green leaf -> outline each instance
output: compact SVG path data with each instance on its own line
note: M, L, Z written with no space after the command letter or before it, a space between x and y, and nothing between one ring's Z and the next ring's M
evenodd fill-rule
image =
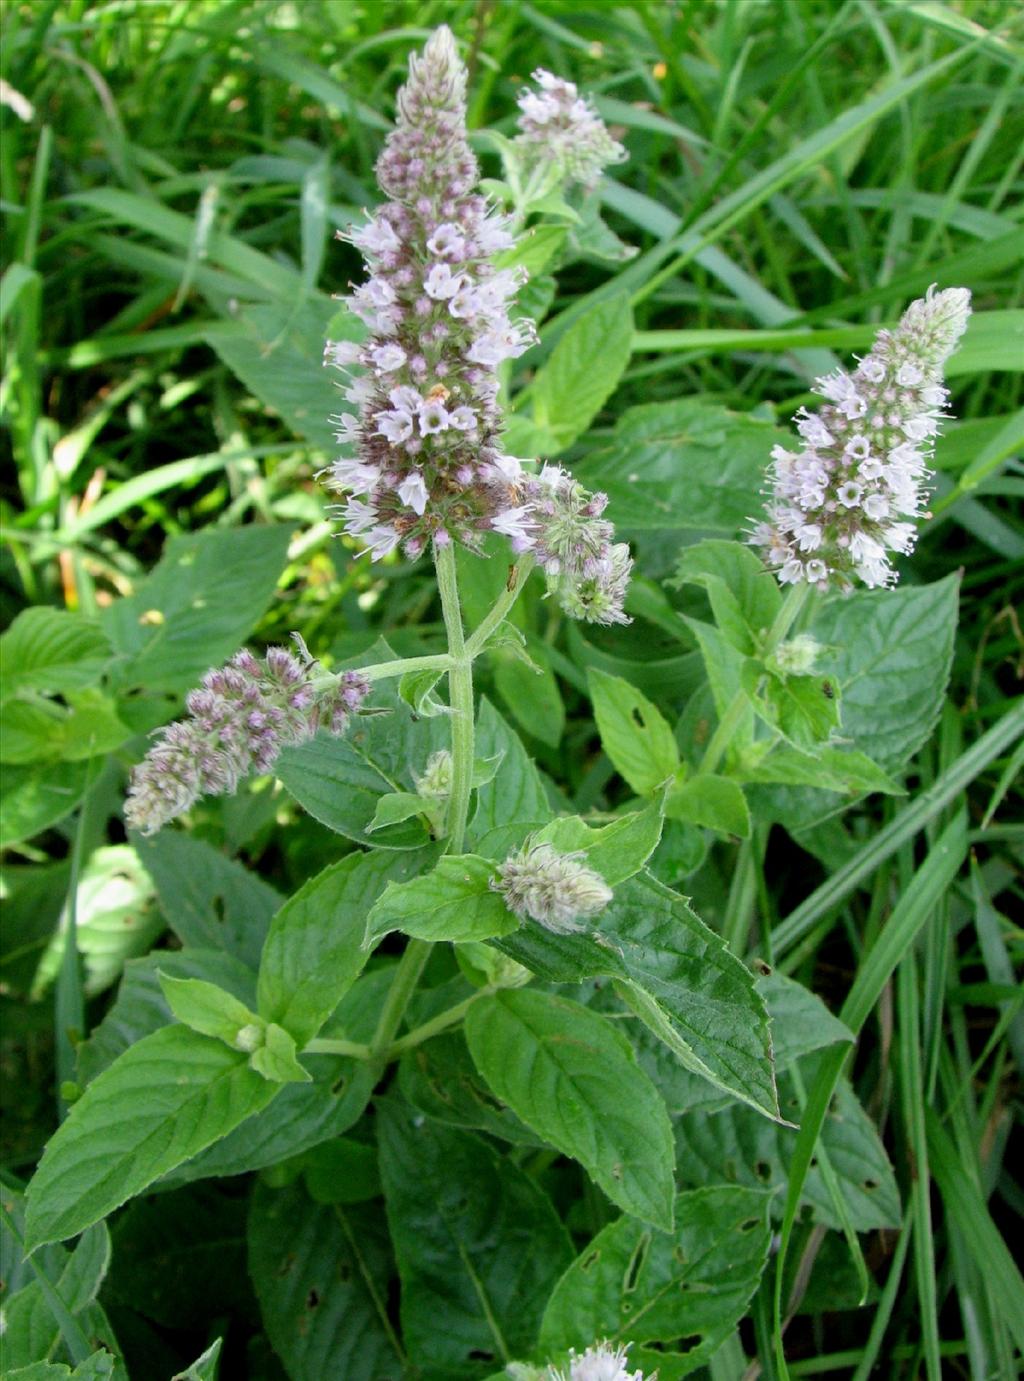
M297 1059L295 1039L278 1024L270 1023L265 1031L265 1043L253 1051L249 1058L249 1066L266 1079L275 1083L310 1083L313 1077Z
M703 774L678 781L669 789L665 803L665 813L668 818L679 820L742 838L748 838L751 830L750 812L743 792L737 782L712 774Z
M807 786L854 795L877 791L889 794L904 794L903 788L864 754L854 750L822 745L814 754L802 752L790 744L778 743L768 754L749 766L741 759L733 770L733 775L743 781L758 784L779 784L795 786Z
M618 980L621 997L687 1069L770 1117L778 1117L767 1012L750 972L688 907L686 900L651 877L639 875L617 887L614 900L600 917L600 943L586 934L559 936L530 925L496 942L499 948L549 982L571 982L604 975Z
M218 1361L222 1344L222 1338L217 1338L185 1371L178 1373L173 1377L171 1381L216 1381Z
M114 703L95 691L68 693L68 707L43 699L31 703L18 699L8 700L0 709L0 762L16 764L58 760L76 761L111 752L131 737L132 732L118 717Z
M473 1063L462 1031L441 1034L406 1052L399 1063L399 1084L403 1097L412 1105L434 1120L448 1125L486 1132L513 1144L535 1148L547 1146L544 1140L524 1125L509 1108L498 1105Z
M160 971L159 976L161 988L174 1017L192 1030L222 1041L232 1049L249 1051L253 1047L238 1043L240 1036L245 1039L246 1028L250 1028L253 1036L262 1035L263 1022L233 995L213 983L193 978L178 978Z
M360 1203L380 1197L382 1191L378 1166L376 1148L350 1138L340 1137L310 1149L302 1157L304 1183L310 1196L318 1203L329 1204L335 1203L348 1204Z
M395 849L418 848L429 842L427 830L419 818L369 833L380 796L400 791L415 792L414 772L422 772L431 753L448 746L450 730L446 716L419 719L402 700L394 683L374 685L373 706L392 712L357 718L344 739L322 733L306 744L284 750L275 767L276 774L299 803L322 824L367 847ZM394 659L394 652L380 640L359 659L364 663Z
M161 907L172 929L187 947L222 949L234 955L252 968L257 966L271 917L283 903L279 893L240 863L225 856L209 844L179 831L165 830L151 837L133 836L131 841L142 863L155 884Z
M306 883L274 916L263 950L259 972L258 1009L262 1017L287 1029L301 1047L314 1037L360 974L368 956L361 946L368 915L388 880L411 878L433 858L431 850L413 854L351 854Z
M379 1205L321 1205L310 1200L300 1181L278 1190L258 1182L253 1191L248 1227L249 1265L267 1335L293 1381L323 1381L332 1375L350 1381L374 1381L403 1372L401 1350L387 1316L388 1280L393 1273L387 1231Z
M559 817L536 833L536 842L549 842L562 853L583 852L587 865L597 871L611 887L638 873L658 846L662 832L663 816L660 803L653 803L642 810L630 813L599 829L590 828L579 816Z
M393 824L399 824L419 815L428 816L437 809L438 804L437 800L429 801L418 795L408 792L394 792L379 796L372 821L366 827L366 832L370 833Z
M585 431L615 388L629 361L632 345L632 313L628 297L619 295L597 304L584 313L564 335L537 374L531 390L534 420L552 436L555 444L549 449L555 454L566 449Z
M435 688L446 673L427 669L427 671L407 672L398 681L398 692L400 699L408 705L416 715L428 718L450 713L450 708L435 693Z
M772 625L781 607L782 600L777 581L766 571L762 562L750 548L739 543L709 539L684 548L678 563L675 578L670 583L677 585L696 585L707 591L717 627L737 650L745 655L752 655L757 651L761 637Z
M745 1107L734 1104L718 1111L699 1109L674 1119L680 1182L693 1186L719 1184L724 1181L773 1191L773 1212L781 1218L788 1168L796 1138L795 1130L769 1121ZM821 1141L849 1219L857 1233L898 1226L901 1220L900 1199L893 1171L877 1131L847 1081L841 1080L824 1124ZM843 1226L819 1165L811 1168L802 1188L801 1201L818 1223L838 1231ZM779 1073L779 1099L784 1113L796 1122L800 1116L800 1102L790 1075ZM802 1073L805 1084L813 1075L815 1063L812 1055Z
M165 1173L232 1130L239 1123L271 1101L278 1089L247 1067L245 1056L184 1027L172 1026L141 1039L90 1084L49 1143L29 1188L26 1236L31 1247L72 1236L102 1218Z
M624 680L594 668L588 670L588 684L602 745L620 774L638 795L644 795L654 791L676 772L679 765L679 753L672 730L659 711L641 692Z
M744 685L757 711L766 722L796 748L810 749L827 742L840 726L840 693L838 685L832 678L815 675L763 675L761 665L751 660L744 663L743 676Z
M632 1048L612 1022L580 1005L546 993L522 990L501 992L476 1003L467 1014L464 1033L475 1063L492 1090L521 1120L565 1154L579 1161L612 1201L639 1218L663 1229L671 1226L674 1165L670 1125L660 1094L639 1068Z
M491 863L474 855L443 857L432 871L405 883L390 883L368 915L363 943L368 949L392 931L399 930L414 938L429 940L472 941L509 933L521 924L490 885L496 873Z
M484 1364L494 1368L533 1345L548 1295L573 1256L569 1239L549 1200L531 1177L476 1136L442 1126L390 1099L378 1103L380 1162L390 1228L400 1273L402 1331L410 1359L431 1375L453 1380L478 1377Z
M537 826L546 823L553 813L543 784L532 759L518 737L484 697L480 702L476 730L476 752L480 757L491 758L500 755L501 769L491 782L484 784L477 792L475 809L470 826L471 841L478 846L482 837L498 827L521 825ZM487 852L489 857L505 858L507 851L502 852L499 844L497 853Z
M757 504L756 498L773 444L787 442L787 434L762 420L692 398L631 408L620 418L610 443L576 468L579 479L589 487L609 493L610 510L618 527L634 531L695 531L733 537L744 530Z
M684 1369L670 1371L675 1378L704 1363L744 1316L766 1263L770 1239L766 1193L734 1186L680 1193L675 1202L676 1229L671 1233L653 1233L636 1221L623 1217L605 1227L588 1245L558 1283L545 1313L539 1344L545 1352L587 1346L599 1337L614 1343L689 1342ZM677 1354L668 1353L673 1365Z
M330 415L339 411L339 396L329 372L322 367L325 339L361 340L366 332L356 317L347 311L339 312L337 303L319 296L302 304L251 304L242 308L232 319L206 327L204 338L256 399L282 418L288 429L324 452L336 449Z
M545 645L535 638L528 638L526 648L527 661L514 649L497 648L492 652L496 661L495 686L516 719L528 733L554 748L559 747L565 727L565 709L558 683L552 670Z
M821 659L822 672L843 688L842 731L855 747L889 773L908 762L930 737L943 703L950 670L957 617L959 578L955 573L932 585L901 585L894 590L856 592L847 598L828 602L813 621L812 633L827 649Z
M235 651L269 605L286 560L290 529L285 526L249 526L235 529L214 529L170 538L158 565L130 596L116 601L102 612L101 624L121 658L117 666L117 682L124 687L145 686L148 691L179 691L196 686L207 669L222 663Z
M85 760L73 763L41 764L7 767L4 772L4 788L0 802L0 848L6 848L29 839L60 821L76 807L84 792L90 773L90 763Z
M63 693L85 689L96 684L112 654L110 641L98 625L77 614L54 608L40 606L23 610L0 639L0 700L31 690L52 693Z

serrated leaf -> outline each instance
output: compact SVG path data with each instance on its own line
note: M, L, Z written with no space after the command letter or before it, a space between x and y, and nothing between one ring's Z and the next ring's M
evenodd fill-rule
M47 1147L28 1191L26 1238L31 1247L72 1236L99 1220L162 1175L229 1132L244 1119L270 1102L278 1089L246 1066L246 1056L179 1025L160 1030L136 1043L89 1085Z
M772 1123L746 1108L733 1105L719 1110L697 1110L677 1118L674 1123L681 1182L694 1186L730 1182L773 1191L773 1214L781 1219L788 1171L797 1134L794 1129ZM842 1079L824 1124L821 1144L826 1153L850 1222L858 1233L898 1225L901 1219L900 1200L893 1171L879 1136L848 1082ZM837 1230L844 1227L819 1168L812 1166L804 1183L800 1202L809 1208L815 1221ZM794 1121L800 1120L800 1104L790 1075L779 1073L779 1097L783 1112ZM805 1083L814 1076L814 1056L802 1063Z
M266 1027L265 1042L249 1055L249 1066L266 1079L278 1084L295 1083L311 1083L312 1076L297 1059L296 1044L292 1036L280 1026L272 1022Z
M391 713L357 717L344 739L321 733L306 744L286 749L279 758L274 771L300 805L324 825L367 847L397 849L421 848L430 838L423 823L416 818L369 834L366 827L373 821L379 796L399 791L415 792L415 773L422 773L431 754L448 746L450 730L446 717L416 718L392 682L373 686L373 707ZM363 664L394 659L394 652L380 640L360 660Z
M757 650L761 636L771 627L781 607L782 600L777 581L768 573L759 557L748 547L736 542L708 539L684 548L671 584L699 586L707 591L717 627L735 649L745 655L753 655Z
M29 690L61 694L87 688L97 683L113 651L109 640L99 625L78 614L54 608L40 606L21 611L0 639L0 700Z
M263 1026L258 1017L230 993L208 981L191 978L179 978L160 971L159 976L161 989L174 1017L192 1030L219 1040L236 1050L243 1048L236 1043L240 1032L248 1026L259 1032Z
M639 875L617 887L613 902L601 915L597 934L557 935L532 925L496 941L496 946L549 982L571 982L602 975L620 980L622 997L686 1067L728 1094L750 1104L769 1117L778 1117L767 1012L750 972L700 920L678 894L649 876Z
M395 929L417 939L460 941L484 940L513 930L521 923L490 885L495 876L493 864L474 855L443 857L433 870L405 883L390 883L368 915L363 943L368 949Z
M207 669L227 661L268 607L285 562L291 533L287 526L260 526L211 530L171 537L160 561L132 595L114 602L101 613L101 626L121 656L116 669L119 686L144 686L149 691L180 691L196 686Z
M660 1094L639 1068L629 1043L607 1019L577 1004L544 992L504 991L476 1003L466 1015L465 1034L474 1062L491 1089L521 1120L565 1154L579 1161L614 1203L654 1226L667 1229L672 1223L673 1167L670 1125Z
M639 871L657 847L662 833L663 815L660 803L653 803L642 810L629 813L600 828L591 828L578 816L560 816L536 833L536 842L547 842L563 853L582 852L587 866L596 870L609 885L614 887Z
M533 1344L547 1297L572 1255L568 1237L547 1198L531 1177L476 1136L444 1127L389 1099L378 1104L380 1169L402 1286L401 1309L403 1336L411 1360L431 1375L453 1381L480 1376L482 1365L499 1366L508 1352L524 1351Z
M627 681L592 667L588 672L588 684L602 745L620 774L638 795L644 795L653 791L674 775L679 765L679 753L672 730L656 706Z
M385 1309L392 1264L387 1234L379 1206L322 1205L312 1202L299 1181L279 1190L260 1183L255 1184L248 1218L249 1266L267 1334L293 1381L323 1381L332 1375L350 1381L373 1381L402 1372L401 1354Z
M783 677L762 674L760 665L751 660L744 664L743 682L757 713L792 745L811 752L834 736L840 725L840 689L832 678L815 675L790 675Z
M751 831L750 812L742 789L735 781L713 774L703 774L678 780L670 789L665 800L666 817L747 839Z
M680 1193L675 1201L676 1229L671 1233L654 1233L633 1219L621 1218L597 1234L558 1283L546 1310L539 1343L544 1352L587 1346L600 1337L615 1344L661 1342L676 1346L684 1338L691 1342L680 1368L675 1351L669 1353L672 1377L681 1376L705 1362L744 1315L766 1264L770 1238L767 1216L768 1196L763 1192L731 1187Z
M534 380L531 393L535 423L550 432L555 441L554 454L568 448L587 428L614 390L629 361L633 334L632 310L627 296L623 293L592 306L580 316L562 337Z
M360 974L368 956L361 946L368 914L389 880L411 878L433 858L431 850L413 854L351 854L307 882L274 916L261 956L258 987L258 1010L264 1019L278 1023L293 1035L300 1048L315 1036Z
M610 443L577 467L578 478L589 487L607 492L617 527L637 531L695 531L733 537L744 530L757 505L756 498L773 444L787 442L787 434L769 423L694 398L630 408L619 420Z

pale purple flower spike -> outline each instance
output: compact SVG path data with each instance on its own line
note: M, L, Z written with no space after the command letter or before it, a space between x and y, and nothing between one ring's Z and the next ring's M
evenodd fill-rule
M284 747L310 739L320 727L340 736L370 689L368 681L356 671L343 672L327 689L315 687L312 676L317 663L300 660L284 648L273 647L260 660L244 648L225 666L207 673L199 689L191 691L186 700L189 717L160 730L157 743L133 771L124 815L129 827L150 835L188 808L202 795L232 794L240 781L251 773L268 771Z
M766 517L750 536L784 585L805 582L821 588L849 589L857 579L869 587L892 586L897 580L888 553L909 553L916 539L916 522L926 515L928 465L949 395L942 382L944 363L956 348L970 315L970 292L964 288L930 292L910 305L895 330L880 330L871 351L852 374L842 371L816 379L815 388L827 401L815 414L801 409L796 423L805 447L796 453L779 446L773 451L773 492L766 506Z
M576 182L589 190L595 187L605 167L625 160L629 156L624 146L612 138L590 101L580 96L575 85L539 67L531 76L539 90L524 89L518 99L521 114L517 122L520 132L514 142L536 162L553 165L568 183Z
M588 1347L582 1354L571 1353L568 1371L548 1369L548 1381L644 1381L644 1374L638 1369L630 1372L627 1368L628 1345L615 1347L608 1341ZM652 1375L647 1381L656 1381L656 1376Z
M465 137L465 74L450 31L442 26L410 61L409 80L398 96L398 121L377 164L378 180L390 198L365 225L344 236L361 250L371 276L345 300L373 333L363 346L329 341L324 360L348 375L345 396L360 413L337 417L337 441L358 453L340 457L331 467L329 484L351 496L340 510L345 530L378 560L399 547L413 560L433 541L439 547L455 539L476 550L488 531L505 535L516 553L533 551L563 609L572 617L605 624L629 622L622 610L632 564L626 545L613 545L613 526L600 517L608 499L588 493L557 465L532 476L501 447L498 367L535 343L536 329L529 319L509 317L509 303L527 276L521 268L496 268L492 256L514 245L506 224L474 190L479 170Z

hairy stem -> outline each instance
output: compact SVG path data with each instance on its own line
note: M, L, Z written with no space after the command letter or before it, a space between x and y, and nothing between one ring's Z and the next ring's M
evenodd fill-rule
M512 571L510 579L505 590L467 641L466 646L467 654L472 660L483 651L487 642L506 617L518 598L535 564L533 555L529 553L523 555Z
M697 771L698 775L714 772L727 751L746 714L749 702L746 692L741 689L736 694L723 715L710 741ZM761 655L766 658L775 651L791 629L803 610L809 596L813 592L808 584L802 582L791 587L787 593L777 616L767 634Z
M379 1017L377 1027L370 1047L369 1058L380 1065L381 1071L386 1063L384 1053L392 1041L400 1025L407 1006L416 988L433 946L429 941L410 939L400 960Z

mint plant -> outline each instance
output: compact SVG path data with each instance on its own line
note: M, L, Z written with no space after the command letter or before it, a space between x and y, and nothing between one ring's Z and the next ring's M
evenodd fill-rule
M127 1376L116 1311L134 1255L175 1234L174 1203L241 1231L268 1355L251 1363L254 1377L625 1381L745 1375L748 1313L786 1376L785 1332L820 1250L846 1293L871 1291L860 1235L907 1221L888 1147L850 1080L850 1051L883 991L914 992L915 941L967 853L965 816L955 813L919 864L906 852L890 920L875 897L864 961L837 1013L794 973L793 953L870 873L862 859L908 843L913 800L863 845L842 818L870 797L906 797L905 769L940 715L956 617L957 579L893 586L928 512L934 443L948 414L944 369L969 327L970 292L928 288L852 367L820 373L787 441L773 423L693 398L637 406L596 441L582 438L616 388L633 345L632 301L614 289L549 321L545 277L589 254L610 263L631 257L598 212L599 180L627 151L573 83L540 67L520 97L515 135L467 131L467 71L452 33L442 26L413 55L375 171L384 202L338 234L362 256L366 276L332 306L324 355L337 451L323 472L337 546L367 574L366 606L403 580L440 619L424 637L415 618L352 652L343 627L290 629L295 648L239 649L270 600L296 539L277 525L175 538L154 573L97 617L30 609L5 634L4 712L16 763L33 764L47 735L60 739L61 782L40 776L12 837L26 841L77 807L60 944L40 980L70 1002L84 936L75 908L101 802L122 788L111 754L133 759L123 807L140 908L158 896L175 940L98 967L109 1005L58 1052L62 1116L26 1188L4 1194L4 1242L17 1278L4 1318L12 1378ZM774 932L762 879L778 826L835 869ZM287 896L230 857L230 843L279 840L300 883ZM599 765L556 781L567 718L559 678L591 707L595 730L567 747ZM661 487L693 460L692 516L668 523ZM972 748L979 771L1013 743L1021 718L1014 710ZM638 656L642 626L662 631L673 652L664 669ZM221 1347L211 1343L181 1377L214 1378ZM917 1046L903 1045L899 1079L923 1088ZM500 160L500 176L482 181L476 148Z

